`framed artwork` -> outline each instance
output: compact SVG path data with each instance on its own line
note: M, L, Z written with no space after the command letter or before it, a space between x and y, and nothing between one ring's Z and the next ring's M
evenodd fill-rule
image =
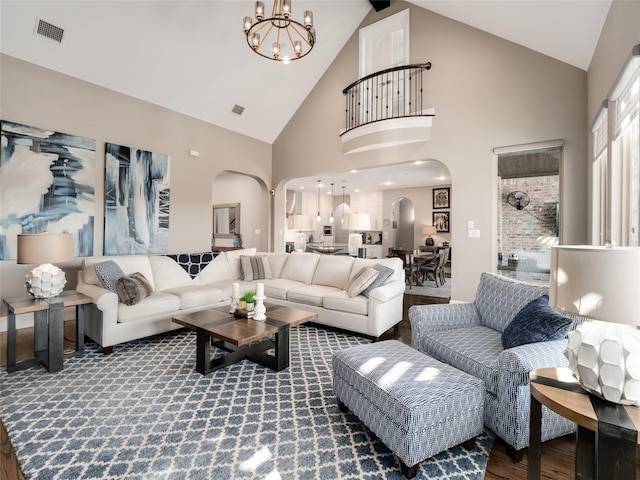
M168 253L170 192L169 161L168 155L107 143L105 150L105 206L104 255L113 255L148 253Z
M450 218L450 212L432 212L432 225L436 227L437 232L449 232Z
M444 188L433 188L433 209L441 209L450 208L450 187Z
M96 140L6 121L1 121L0 188L0 260L17 259L17 235L35 233L69 233L73 235L75 257L93 256L94 232L95 154Z

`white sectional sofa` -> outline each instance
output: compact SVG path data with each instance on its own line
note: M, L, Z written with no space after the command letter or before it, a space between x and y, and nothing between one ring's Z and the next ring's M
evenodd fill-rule
M93 298L93 303L86 317L85 334L101 345L107 354L117 344L182 327L170 321L173 316L228 304L230 299L232 282L239 282L241 293L254 289L257 281L264 283L267 302L313 311L319 315L315 323L350 331L370 337L376 338L401 321L403 312L404 274L402 262L399 258L367 259L311 253L258 253L252 248L220 253L193 277L171 257L162 255L137 255L84 258L78 277L77 291ZM140 271L150 283L153 291L134 306L121 303L117 294L103 287L94 269L95 265L110 260L114 261L126 276ZM393 273L386 283L370 291L367 298L362 295L349 296L346 291L348 284L364 267L381 264L392 269ZM267 256L271 277L254 281L242 280L241 256Z

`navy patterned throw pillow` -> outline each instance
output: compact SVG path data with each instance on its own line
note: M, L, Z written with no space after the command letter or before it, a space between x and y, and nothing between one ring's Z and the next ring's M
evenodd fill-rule
M512 348L521 345L532 343L561 339L566 337L574 321L571 317L555 310L548 305L549 295L544 295L533 300L521 309L504 331L502 335L502 344L504 349Z
M116 292L117 281L121 278L125 276L125 274L115 261L111 260L103 262L94 265L95 272L103 287L113 292Z

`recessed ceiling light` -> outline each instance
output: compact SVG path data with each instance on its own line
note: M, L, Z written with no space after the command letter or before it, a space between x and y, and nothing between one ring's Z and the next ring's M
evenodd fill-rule
M349 172L353 173L357 173L357 170L355 169L353 169Z
M418 160L414 162L416 163L414 164L419 165L423 163L423 162L422 160Z
M353 191L357 193L361 191L358 189L353 189L355 190Z
M446 177L445 176L441 176L440 175L439 180L444 181L442 180L446 180Z
M301 189L302 189L306 188L303 186L298 187Z
M388 181L383 183L385 184L384 185L388 186L392 185L392 182Z

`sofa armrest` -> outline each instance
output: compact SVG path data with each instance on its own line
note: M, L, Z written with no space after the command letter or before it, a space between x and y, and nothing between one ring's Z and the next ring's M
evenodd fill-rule
M420 351L427 352L426 346L428 339L432 333L476 325L480 325L480 320L479 315L473 303L456 303L451 304L415 305L409 308L409 319L411 327L412 346Z
M564 350L567 344L566 339L527 344L504 350L498 357L498 369L501 378L510 378L509 382L519 385L529 385L529 373L537 368L556 367L568 365L568 361L564 354Z
M404 295L405 287L404 281L393 281L380 286L372 290L369 294L369 298L379 303L383 303L388 301L400 295Z
M446 304L416 305L410 307L408 312L412 330L417 330L425 332L434 332L472 326L476 325L480 325L480 318L474 304L469 302L464 303Z
M119 300L117 294L109 290L99 286L88 284L78 284L76 288L77 291L92 298L94 304L103 312L110 307L117 309L118 302Z

